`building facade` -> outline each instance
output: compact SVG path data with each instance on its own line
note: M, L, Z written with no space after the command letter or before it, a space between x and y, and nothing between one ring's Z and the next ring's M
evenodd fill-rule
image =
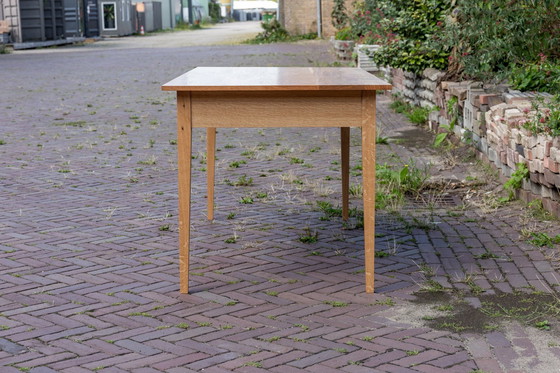
M332 23L331 15L334 4L334 0L279 0L279 19L283 25L290 34L304 34L317 32L319 23L318 10L319 3L322 17L320 18L321 22L322 36L327 37L333 36L336 31ZM352 10L352 0L346 0L346 7L349 15Z

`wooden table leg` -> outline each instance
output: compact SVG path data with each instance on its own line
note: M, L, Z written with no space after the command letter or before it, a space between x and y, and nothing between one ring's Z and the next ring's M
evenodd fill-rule
M375 163L376 126L375 122L376 98L375 91L362 91L362 159L363 191L364 219L364 239L365 261L365 280L367 293L373 293L374 289L375 233Z
M207 151L206 155L207 167L207 208L208 220L214 220L214 192L215 170L215 158L216 136L216 128L207 128Z
M189 92L177 92L177 130L178 174L179 234L179 261L180 293L188 293L189 289L189 263L190 217L191 172L192 132L192 125L191 96Z
M341 127L341 169L342 191L342 216L343 220L348 220L349 214L349 173L350 151L350 127Z

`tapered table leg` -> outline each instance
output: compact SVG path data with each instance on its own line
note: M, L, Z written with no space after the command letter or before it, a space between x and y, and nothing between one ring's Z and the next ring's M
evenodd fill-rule
M374 293L374 265L375 258L374 254L375 234L375 162L376 126L375 122L376 98L375 91L362 91L362 166L363 188L364 222L364 239L365 261L365 273L366 293Z
M215 158L216 136L216 128L207 128L207 152L206 156L207 166L207 208L208 220L214 220L214 193L215 171Z
M349 179L350 137L350 127L341 127L341 169L342 191L342 216L343 220L348 220L349 214Z
M178 163L178 187L179 219L179 259L180 293L188 293L189 289L189 268L190 212L191 176L192 129L191 94L188 92L178 92L177 97L177 120L178 136L177 141Z

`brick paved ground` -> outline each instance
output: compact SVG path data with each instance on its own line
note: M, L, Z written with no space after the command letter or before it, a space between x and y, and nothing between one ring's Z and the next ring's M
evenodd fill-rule
M399 215L378 210L376 248L389 254L376 260L376 295L363 293L362 230L343 225L339 218L326 219L317 206L317 200L337 205L339 190L338 131L322 129L219 130L215 222L205 220L204 131L194 131L192 295L178 294L176 160L173 94L160 92L159 85L197 65L273 65L318 66L333 62L324 43L315 42L291 45L109 50L96 48L0 56L0 141L0 287L0 363L2 372L261 372L473 372L557 372L560 361L559 322L549 317L552 331L543 331L529 325L493 319L479 329L461 323L493 295L554 291L560 280L553 250L542 250L520 239L522 209L515 205L492 212L463 203L476 193L467 189L445 195L439 192L427 196L428 203L411 202ZM379 122L386 136L409 136L404 142L380 147L380 160L394 163L397 156L433 162L432 173L464 177L464 168L443 168L450 160L425 147L428 137L388 110L388 97L379 98ZM358 133L353 131L352 165L358 165L360 153ZM462 312L451 322L437 321L454 314L449 305ZM443 294L419 290L433 289L439 284L447 289ZM302 243L300 237L317 235L317 242ZM253 180L251 186L234 186L244 178ZM252 197L253 204L239 203L243 197ZM358 166L351 182L359 184ZM351 205L360 209L360 198L354 198ZM525 217L523 228L535 221Z

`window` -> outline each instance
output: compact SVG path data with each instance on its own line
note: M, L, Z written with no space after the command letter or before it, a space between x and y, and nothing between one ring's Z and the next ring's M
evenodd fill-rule
M102 5L103 27L104 30L117 30L116 19L117 21L116 12L116 2L103 2Z

